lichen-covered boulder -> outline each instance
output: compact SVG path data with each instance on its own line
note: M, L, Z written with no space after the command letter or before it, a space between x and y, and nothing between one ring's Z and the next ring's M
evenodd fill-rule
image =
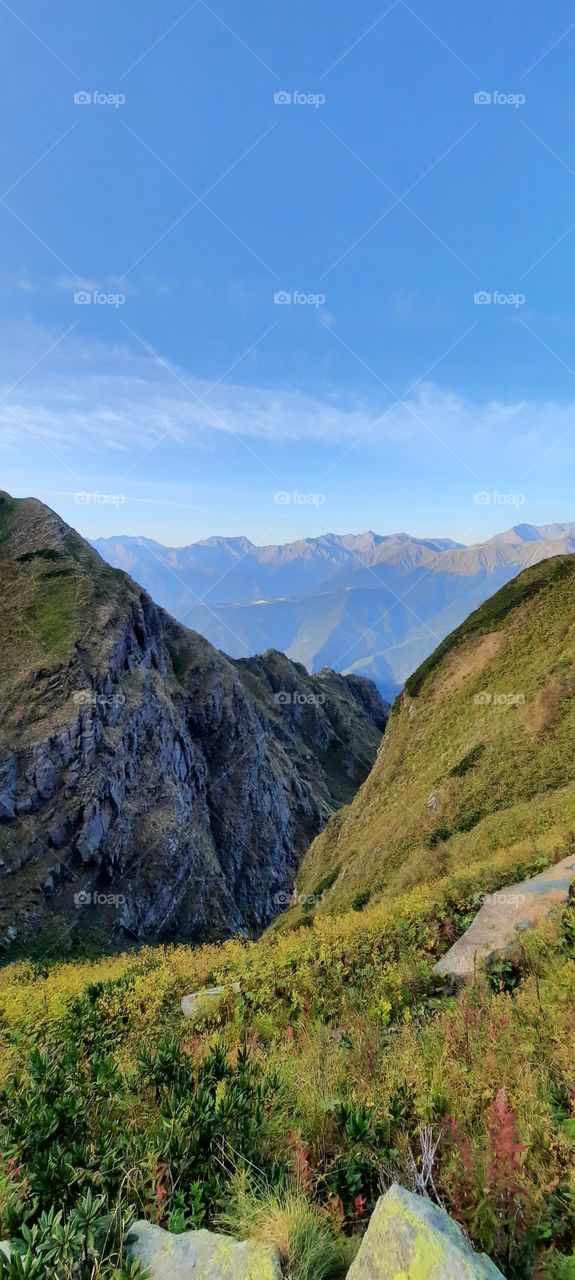
M201 1013L205 1013L213 1009L225 994L230 990L236 993L240 992L240 982L231 982L227 987L222 985L201 989L181 998L181 1007L183 1015L187 1018L192 1018Z
M190 1231L177 1235L168 1232L145 1221L138 1221L129 1232L133 1240L129 1247L130 1257L141 1262L143 1270L148 1270L150 1280L281 1280L281 1266L279 1253L274 1247L249 1241L241 1242L231 1237L217 1234L204 1230Z
M458 1225L438 1205L395 1184L377 1203L358 1254L348 1274L348 1280L504 1280L502 1274L487 1256L474 1251Z

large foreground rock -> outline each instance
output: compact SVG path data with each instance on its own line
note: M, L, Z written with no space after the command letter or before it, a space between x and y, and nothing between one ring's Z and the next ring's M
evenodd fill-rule
M395 1183L377 1203L359 1252L348 1274L348 1280L504 1280L502 1274L487 1256L475 1253L459 1227L444 1210L425 1198L413 1194Z
M539 875L486 896L482 906L468 930L450 949L435 966L435 972L456 984L470 978L478 967L497 955L512 950L518 931L533 927L553 909L564 904L568 900L575 875L575 855L570 855Z
M146 1221L138 1221L129 1233L136 1238L130 1248L131 1257L141 1262L143 1270L149 1269L150 1280L281 1280L281 1266L279 1252L271 1246L249 1242L240 1242L230 1237L201 1230L174 1235Z

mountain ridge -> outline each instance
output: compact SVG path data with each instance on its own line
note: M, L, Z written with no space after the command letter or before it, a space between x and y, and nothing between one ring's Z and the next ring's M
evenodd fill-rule
M0 937L7 944L47 928L63 935L80 925L100 940L178 936L195 939L259 933L282 906L305 848L334 808L349 799L373 762L388 712L373 685L329 671L315 678L277 651L235 662L174 620L124 573L112 568L65 522L42 503L0 495L0 638L4 660L0 677L3 713L0 748Z
M229 540L216 538L184 548L142 549L132 538L97 540L95 545L112 565L125 568L175 615L237 658L271 646L281 649L314 672L326 664L343 671L358 671L374 680L385 697L392 700L410 673L464 617L525 567L541 559L575 551L575 522L539 526L519 525L484 542L466 546L449 539L415 538L408 534L330 534L267 547L251 545L242 553L228 549Z

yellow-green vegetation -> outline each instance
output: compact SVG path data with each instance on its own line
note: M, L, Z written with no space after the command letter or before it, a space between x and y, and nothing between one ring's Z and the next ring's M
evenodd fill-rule
M131 1215L144 1216L176 1232L201 1225L277 1243L290 1280L335 1280L344 1272L379 1193L394 1180L416 1189L429 1183L478 1248L491 1255L509 1280L573 1277L575 1236L575 909L566 908L523 936L518 957L497 963L457 997L448 997L433 971L434 963L471 922L481 893L524 879L572 852L575 839L574 678L575 563L550 562L475 616L416 677L397 705L375 769L350 809L339 813L306 857L299 884L301 900L260 942L149 949L97 961L12 964L0 972L0 1235L13 1236L31 1261L0 1269L0 1280L127 1277L123 1241ZM187 1021L179 1009L182 995L220 984L226 993Z
M53 1207L69 1218L88 1191L125 1222L133 1212L177 1231L204 1225L275 1241L294 1280L312 1275L307 1264L322 1239L326 1280L340 1276L380 1191L394 1178L412 1187L421 1163L421 1136L427 1125L440 1140L434 1170L435 1185L450 1211L467 1227L476 1246L493 1255L508 1277L528 1277L540 1252L565 1260L575 1241L575 1091L572 1080L575 1025L575 913L569 909L526 938L519 967L500 968L455 1000L446 998L431 974L434 959L468 921L475 887L459 884L409 895L393 908L371 907L256 943L151 949L106 960L41 966L23 962L0 971L0 1134L0 1234L15 1236ZM181 1018L181 995L215 983L229 984L225 999L193 1021ZM90 1275L111 1275L104 1259Z
M306 855L297 881L301 900L317 897L316 914L346 910L367 890L371 905L380 898L389 903L415 886L432 884L459 873L487 874L495 867L513 876L518 861L569 853L575 812L575 557L558 557L525 571L477 611L416 672L397 701L375 767L349 808L337 814ZM281 928L291 927L310 906L305 904L282 916ZM327 889L320 888L335 870L339 871Z
M330 1208L315 1204L308 1194L304 1179L296 1171L293 1188L277 1189L258 1181L252 1172L240 1168L231 1180L226 1208L219 1220L219 1225L234 1235L274 1246L279 1252L287 1280L324 1280L328 1277L345 1277L357 1251L359 1240L345 1237Z

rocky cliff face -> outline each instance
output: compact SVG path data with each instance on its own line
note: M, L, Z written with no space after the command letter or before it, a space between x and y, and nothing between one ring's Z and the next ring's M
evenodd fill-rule
M263 930L283 906L306 847L336 806L350 799L373 763L388 710L371 683L325 671L315 678L277 652L233 662L166 614L124 574L108 567L80 537L41 503L0 499L0 643L4 716L0 736L0 938L6 945L40 931L57 940L79 927L96 939L179 937L201 940Z

